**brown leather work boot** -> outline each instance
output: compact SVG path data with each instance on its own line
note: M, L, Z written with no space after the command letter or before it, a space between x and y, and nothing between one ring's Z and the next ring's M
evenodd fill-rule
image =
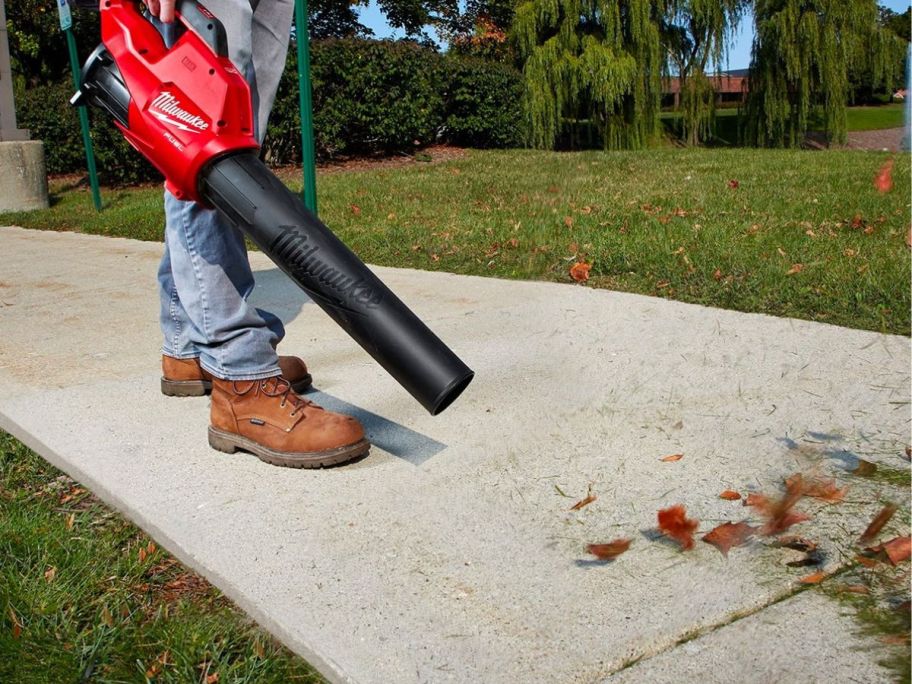
M162 366L161 391L168 396L202 396L211 392L212 376L202 368L197 358L179 359L162 355ZM294 356L278 356L278 364L284 378L291 384L293 391L301 393L307 390L312 384L312 377L303 360Z
M252 453L265 462L277 465L300 468L316 468L339 464L367 454L370 447L360 423L354 418L330 412L295 394L287 381L280 377L248 381L227 381L212 377L211 423L208 433L209 445L218 450L233 454L238 449Z

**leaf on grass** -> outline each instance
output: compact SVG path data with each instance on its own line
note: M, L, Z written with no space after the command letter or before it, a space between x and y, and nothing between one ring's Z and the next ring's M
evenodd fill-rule
M353 215L358 216L362 215L361 214L361 209L358 205L352 204L351 203L350 208L350 209Z
M140 563L144 563L146 559L148 554L145 548L141 547L138 552L138 558Z
M730 501L736 501L741 499L742 497L740 493L736 491L732 490L726 490L720 493L719 498Z
M874 568L877 564L877 560L873 558L857 554L855 560L862 565L867 568Z
M892 173L895 161L893 158L892 158L885 162L877 174L874 181L875 188L882 194L885 194L889 192L893 189L893 184Z
M22 630L22 626L19 620L17 615L13 609L11 604L8 609L12 624L12 633L13 639L19 639L21 635Z
M217 672L212 674L211 674L206 677L206 684L217 684L219 680L219 673Z
M85 493L86 490L83 488L78 486L74 486L66 493L62 496L60 500L60 505L65 504Z
M850 472L855 475L866 477L873 475L876 472L877 468L875 464L863 459L858 459L858 465Z
M596 494L589 493L585 498L579 501L571 507L571 511L579 510L583 508L593 502L598 498Z
M686 518L686 508L679 504L665 509L659 510L657 516L659 530L665 535L679 543L684 551L694 547L693 535L699 524L697 520Z
M794 275L799 273L804 270L804 265L800 263L795 263L786 273L786 275Z
M856 213L853 217L850 224L853 229L859 229L865 226L865 222L863 217L861 213Z
M71 513L66 519L65 525L67 530L72 530L74 526L75 522L75 513Z
M254 652L258 658L263 659L266 657L265 648L262 642L258 637L254 641L254 647L253 645Z
M631 543L631 539L619 538L608 543L602 544L588 544L587 551L598 559L603 561L612 560L627 551Z
M735 523L727 522L718 526L702 537L703 541L712 545L719 549L722 554L727 557L729 551L732 547L741 545L747 542L756 532L757 528L745 522L741 522Z
M44 578L47 583L51 583L54 579L56 575L56 568L51 565L44 573Z
M101 615L101 619L103 623L109 627L113 627L114 623L113 616L107 607L108 606L104 606Z
M820 571L800 578L799 582L803 584L817 584L824 580L827 576L827 573Z
M840 584L832 586L832 588L839 592L866 595L871 593L867 586L859 584Z
M684 456L683 452L674 454L668 455L660 459L661 462L675 462L680 461Z
M576 282L584 282L588 280L590 271L592 267L591 264L583 262L577 262L570 268L570 275Z
M886 524L890 520L897 510L897 506L893 504L887 504L875 517L861 536L858 543L863 546L873 541Z
M732 179L728 181L728 187L731 189L736 189L740 187L740 183L738 180Z
M148 555L152 555L157 549L155 542L150 540L146 547L146 551Z

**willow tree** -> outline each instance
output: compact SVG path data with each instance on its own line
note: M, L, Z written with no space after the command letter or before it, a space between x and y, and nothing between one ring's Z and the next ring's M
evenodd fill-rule
M525 106L530 117L530 141L536 148L554 148L565 120L587 119L597 126L607 149L635 149L641 147L658 132L661 91L662 55L660 37L661 0L523 0L517 7L512 30L520 56L524 59Z
M877 23L877 6L875 0L754 0L755 35L750 73L750 89L746 132L747 142L762 146L796 146L803 141L813 107L820 107L824 131L832 142L843 143L846 137L846 110L849 93L849 63L865 54L878 62L874 71L884 71L884 49L869 50L866 46L883 38Z
M681 106L684 138L688 144L695 145L710 135L715 108L715 91L706 71L712 64L718 74L733 33L740 21L746 5L746 0L666 0L665 14L662 27L663 44L667 52L670 75L677 77L680 87Z

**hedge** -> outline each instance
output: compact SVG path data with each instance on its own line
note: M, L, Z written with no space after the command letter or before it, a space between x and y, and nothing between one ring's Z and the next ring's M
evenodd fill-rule
M319 157L411 151L437 141L475 147L508 147L522 144L521 75L509 66L472 58L443 55L410 42L374 41L344 39L315 41L311 46L315 141ZM85 164L77 113L68 104L73 84L64 82L35 88L16 94L19 126L30 129L33 139L44 140L48 172L55 174L84 171ZM296 56L292 45L270 121L263 153L272 164L301 162ZM123 184L159 178L158 173L134 151L101 112L91 112L93 139L101 180L108 184Z

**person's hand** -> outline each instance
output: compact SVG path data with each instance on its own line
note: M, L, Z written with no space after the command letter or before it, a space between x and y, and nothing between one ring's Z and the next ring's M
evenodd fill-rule
M170 23L174 21L175 14L174 9L176 0L143 0L147 6L152 15L158 18L165 23Z

